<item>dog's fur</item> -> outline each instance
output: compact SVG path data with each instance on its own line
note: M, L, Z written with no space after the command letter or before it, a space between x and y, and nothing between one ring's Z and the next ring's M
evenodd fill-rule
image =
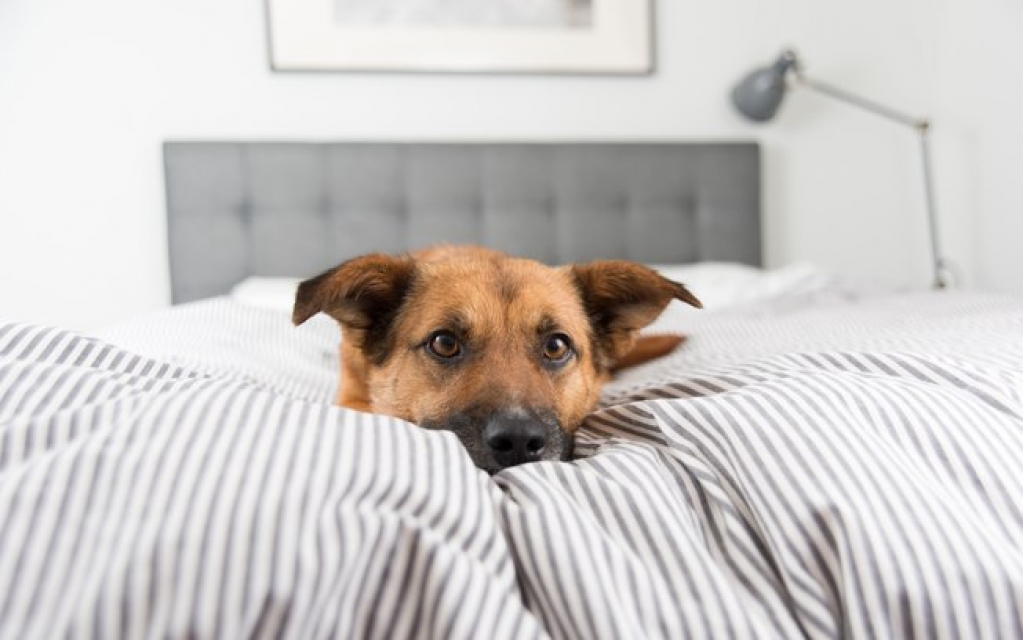
M439 247L400 256L374 254L352 259L299 285L292 318L297 325L322 311L342 325L341 376L337 404L354 409L392 415L429 428L446 428L458 434L477 466L491 472L523 461L565 459L571 454L572 435L597 402L600 388L616 368L634 365L672 351L683 338L665 335L637 340L639 330L653 321L673 298L700 307L700 302L682 285L666 279L645 266L625 261L603 261L556 267L478 247ZM497 423L504 431L529 429L539 450L510 458L491 437Z

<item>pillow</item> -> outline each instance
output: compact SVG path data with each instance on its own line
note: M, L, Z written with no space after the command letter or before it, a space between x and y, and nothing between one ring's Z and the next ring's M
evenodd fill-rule
M714 262L702 262L682 265L649 265L665 277L685 285L704 305L704 309L715 310L764 299L816 290L826 284L829 279L826 273L820 269L806 264L796 264L772 270L768 270L736 263Z
M234 286L231 291L229 297L234 301L245 306L282 312L291 315L296 290L301 278L268 277L249 277Z
M802 263L774 270L766 270L736 263L710 262L689 264L669 265L649 265L664 276L683 284L702 301L706 310L716 310L769 298L819 289L827 282L827 275L819 269ZM291 314L295 292L301 278L265 277L249 277L231 289L230 298L239 304ZM672 303L671 309L691 309L688 305Z

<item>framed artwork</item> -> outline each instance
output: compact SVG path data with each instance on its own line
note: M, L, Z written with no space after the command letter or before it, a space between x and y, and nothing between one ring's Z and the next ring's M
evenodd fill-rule
M280 71L370 71L405 72L637 74L650 73L653 63L651 0L268 0L271 68Z

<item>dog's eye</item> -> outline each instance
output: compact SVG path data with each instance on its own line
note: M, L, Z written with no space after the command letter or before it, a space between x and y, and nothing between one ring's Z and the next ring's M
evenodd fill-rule
M439 331L431 336L427 344L428 350L434 355L441 358L446 359L457 357L461 354L462 350L460 342L452 333L445 331Z
M543 356L548 360L554 362L560 362L565 360L572 354L572 348L568 337L562 334L553 334L546 339L543 350Z

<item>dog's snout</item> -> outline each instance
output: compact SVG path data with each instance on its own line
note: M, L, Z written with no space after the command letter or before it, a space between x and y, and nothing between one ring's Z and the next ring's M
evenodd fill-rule
M497 414L487 421L483 434L485 442L497 463L502 467L508 467L541 459L547 444L546 429L542 423L526 415L508 414Z
M562 428L556 416L549 409L525 408L519 407L494 409L487 407L477 407L455 414L442 422L422 421L421 426L432 429L446 429L456 434L477 466L491 474L521 464L542 461L566 461L571 459L573 448L573 433Z

